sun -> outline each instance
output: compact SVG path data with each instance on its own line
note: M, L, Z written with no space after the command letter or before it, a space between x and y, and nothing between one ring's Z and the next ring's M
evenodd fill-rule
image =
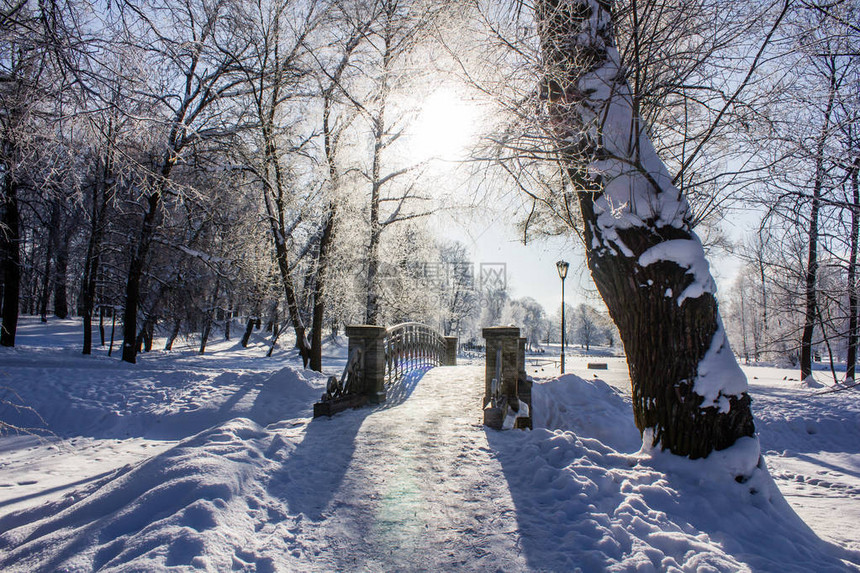
M448 88L439 88L426 99L416 120L410 130L410 147L412 156L419 161L433 160L456 161L465 159L476 130L478 113L475 105L465 100L454 91Z

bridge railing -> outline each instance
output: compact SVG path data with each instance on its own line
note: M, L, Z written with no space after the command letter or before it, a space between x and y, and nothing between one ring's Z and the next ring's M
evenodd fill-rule
M385 351L386 363L385 382L389 385L395 382L410 371L430 366L440 365L446 363L446 354L447 346L445 337L427 325L415 322L408 322L396 325L387 329L385 339Z
M457 338L443 336L427 325L409 321L389 328L370 325L353 325L346 328L349 345L348 355L350 359L340 381L334 376L329 382L327 391L314 406L314 417L333 414L348 408L361 406L369 402L378 403L385 402L387 395L386 386L394 383L410 371L429 366L456 364Z

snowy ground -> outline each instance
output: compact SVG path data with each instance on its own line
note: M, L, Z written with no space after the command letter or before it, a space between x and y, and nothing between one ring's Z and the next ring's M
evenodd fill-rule
M193 342L170 353L152 352L131 366L103 354L81 357L76 323L24 321L16 349L0 349L0 385L15 390L0 397L33 406L53 433L49 437L11 436L0 439L0 569L12 571L153 570L173 566L215 571L454 570L499 571L705 570L816 571L860 569L860 543L852 536L860 517L860 408L855 391L818 395L791 379L796 373L770 368L747 368L764 459L773 479L759 470L748 483L736 483L715 459L693 462L642 451L626 395L629 384L622 359L569 357L567 376L554 380L550 364L532 364L530 373L542 375L534 389L535 431L498 433L481 427L482 366L439 368L410 378L391 392L387 404L310 421L310 407L321 392L325 377L297 370L291 352L266 359L262 340L243 350L235 341L211 343L207 356L196 356ZM29 412L0 407L0 419L38 427L40 421ZM342 369L344 349L332 345L327 362L333 370ZM587 362L607 362L608 370L587 370Z

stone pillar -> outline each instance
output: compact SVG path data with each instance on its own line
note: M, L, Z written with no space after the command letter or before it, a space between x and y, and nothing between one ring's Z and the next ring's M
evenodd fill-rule
M495 429L501 429L510 407L517 404L517 386L519 370L519 328L513 327L491 327L483 329L482 333L486 341L486 357L484 411L484 424ZM492 380L498 377L500 399L493 405L490 400L493 396L492 387Z
M525 350L527 339L523 337L518 338L517 361L517 366L519 375L524 375L526 371L525 364Z
M486 363L485 386L485 398L489 398L491 393L491 380L496 377L497 366L496 361L498 352L501 348L500 391L502 396L507 396L509 401L516 398L517 391L519 343L520 328L512 327L489 327L482 330L483 336L486 340Z
M386 401L386 394L384 382L385 372L385 358L384 339L386 332L386 328L381 326L361 325L346 326L346 334L349 340L349 355L351 355L354 348L359 347L362 351L362 361L363 383L360 392L368 396L369 400L374 403L380 403Z
M443 363L444 366L456 366L457 362L458 337L452 336L444 336L446 348Z
M528 378L526 367L525 356L526 338L519 338L518 343L518 377L517 394L521 405L524 401L529 409L529 413L528 417L519 417L517 418L515 427L521 429L531 429L533 412L532 409L532 383Z

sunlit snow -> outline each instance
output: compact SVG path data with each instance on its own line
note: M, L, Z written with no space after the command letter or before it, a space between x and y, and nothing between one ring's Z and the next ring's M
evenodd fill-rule
M608 367L597 376L585 368L588 357L569 359L570 374L557 378L545 361L532 358L534 430L497 432L481 426L482 362L415 373L390 392L388 403L311 421L311 406L324 388L325 376L300 370L293 350L266 359L262 336L244 350L235 340L211 343L209 356L196 356L193 339L172 352L143 353L137 366L107 358L100 347L92 358L79 356L79 327L74 321L23 320L16 349L0 348L0 367L6 399L35 407L53 434L0 438L0 568L4 571L162 570L171 567L209 571L705 571L841 571L860 568L860 546L852 532L860 517L860 410L855 392L817 394L776 368L747 368L763 457L759 468L736 465L757 457L741 450L759 446L751 439L697 462L644 448L633 422L623 358L605 357ZM333 372L344 365L345 348L340 340L327 346L325 362ZM32 413L1 409L6 421L39 426Z

